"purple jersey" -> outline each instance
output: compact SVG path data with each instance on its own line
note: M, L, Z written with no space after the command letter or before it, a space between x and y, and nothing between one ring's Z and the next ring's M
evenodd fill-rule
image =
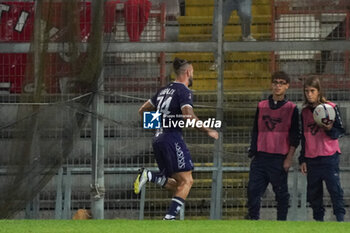
M192 91L187 87L183 83L173 82L161 89L150 99L151 104L156 107L157 110L162 114L162 118L166 121L168 119L174 122L179 121L177 120L182 120L182 113L181 108L187 105L193 106L192 98ZM169 126L167 128L163 127L162 131L165 132L175 132L173 131L181 132L181 128L167 125Z

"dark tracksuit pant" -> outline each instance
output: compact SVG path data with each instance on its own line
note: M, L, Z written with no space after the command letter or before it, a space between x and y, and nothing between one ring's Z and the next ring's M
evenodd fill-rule
M343 221L345 212L344 206L343 195L343 191L340 184L339 169L339 156L340 155L336 154L332 156L322 156L312 159L306 159L307 167L307 198L313 210L313 216L315 220L319 221L323 221L324 217L325 210L323 204L323 180L325 183L328 191L330 195L333 206L333 212L337 219L337 221Z
M277 202L277 220L286 220L288 211L289 199L290 196L288 192L287 177L287 172L283 169L284 156L258 156L260 155L254 157L251 163L250 168L248 188L248 214L250 219L259 219L260 215L260 209L261 199L269 183L271 183L275 194L275 199Z

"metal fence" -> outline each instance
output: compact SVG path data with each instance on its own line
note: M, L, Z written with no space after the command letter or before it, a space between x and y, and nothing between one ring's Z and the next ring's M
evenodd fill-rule
M140 19L129 22L125 14L127 1L107 1L106 16L103 50L103 87L97 95L104 98L97 105L102 105L103 129L98 131L91 120L96 115L90 114L71 153L58 173L33 200L15 218L45 218L69 219L79 209L91 209L93 200L100 189L102 196L103 218L161 219L168 207L171 194L149 183L139 196L134 194L132 185L139 167L157 169L151 145L152 131L144 130L137 111L141 104L153 95L157 89L174 78L170 64L175 56L190 60L194 67L194 83L193 87L195 111L199 118L215 117L224 121L220 134L221 139L215 143L200 132L193 130L184 130L184 137L195 163L194 184L186 203L184 214L184 219L242 219L247 215L246 194L250 161L247 156L250 134L258 101L268 96L271 72L284 69L291 77L291 87L288 91L288 97L300 107L302 103L302 80L310 74L316 73L321 76L328 98L339 105L347 131L350 131L350 96L349 49L350 13L348 1L344 1L268 0L252 0L252 36L258 40L254 42L241 42L240 19L234 11L226 27L222 27L220 15L218 25L212 25L214 9L222 9L221 0L186 0L183 14L175 19L166 13L167 4L152 4L147 21ZM19 105L23 104L20 98L25 67L30 64L25 61L29 46L29 37L4 37L10 21L6 19L6 14L12 11L7 6L24 3L34 14L34 1L10 1L0 3L0 54L0 141L2 157L10 156L11 130L1 128L14 120ZM291 199L288 219L293 220L312 220L311 212L306 203L305 178L298 171L296 152L293 168L289 175L289 186ZM92 148L96 141L96 134L103 139L104 188L98 189L92 185L92 171L96 170ZM70 79L64 75L57 77L53 71L52 78L58 80L46 98L47 103L75 98L70 91ZM348 134L340 142L343 154L341 158L341 175L347 209L350 203L350 187L347 181L350 169L349 152L350 138ZM275 203L273 191L269 186L264 196L261 211L262 219L275 219ZM330 199L326 194L327 220L333 220ZM6 160L1 160L1 179L7 178ZM223 34L217 41L212 40L211 29L218 26L218 35ZM216 72L209 69L215 60L220 64ZM85 4L85 12L90 1L80 1ZM56 116L55 121L66 122ZM135 35L127 28L137 30ZM25 28L31 24L22 24ZM142 30L137 25L145 26Z

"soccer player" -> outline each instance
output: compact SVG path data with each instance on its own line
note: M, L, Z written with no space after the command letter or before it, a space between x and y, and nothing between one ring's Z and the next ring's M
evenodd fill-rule
M134 190L137 195L143 186L149 181L173 191L173 196L170 207L163 220L174 220L189 193L193 183L192 172L193 168L193 163L190 155L182 136L182 131L180 127L164 127L157 130L152 143L155 156L160 172L156 173L143 168L138 175L134 183ZM145 111L156 111L162 115L162 118L171 119L172 122L187 119L198 121L193 109L193 96L191 91L188 87L192 86L193 78L193 67L190 62L181 59L175 58L173 62L173 68L176 75L176 80L165 87L160 89L152 98L144 103L139 110L141 117ZM214 139L218 139L218 132L212 128L199 127L197 128L205 132Z
M289 197L287 182L287 175L292 163L292 158L298 145L300 140L299 121L299 114L296 105L286 98L286 92L289 87L290 78L284 71L273 73L271 81L272 93L267 100L263 100L258 103L252 134L249 155L252 159L250 166L249 180L248 185L248 219L257 220L260 218L260 209L261 199L269 183L271 183L275 194L275 198L277 202L277 220L286 220L288 211Z
M343 191L341 187L339 175L339 156L341 152L339 147L338 138L345 134L338 108L335 104L329 101L323 96L320 81L315 75L306 79L304 83L304 105L301 116L302 121L302 135L301 142L302 148L299 159L300 167L302 174L307 175L307 199L313 210L313 218L317 221L323 221L325 210L323 204L323 180L325 183L331 198L333 206L333 212L336 217L337 221L344 221L344 217L345 213L343 197ZM314 120L313 115L313 111L318 104L326 103L334 107L336 115L334 121L327 124L318 125Z

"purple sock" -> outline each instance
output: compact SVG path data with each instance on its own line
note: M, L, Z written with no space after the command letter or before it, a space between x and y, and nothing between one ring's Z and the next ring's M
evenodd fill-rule
M165 219L174 219L177 215L179 212L181 208L184 204L185 200L179 197L173 197L172 200L170 207L165 217Z

